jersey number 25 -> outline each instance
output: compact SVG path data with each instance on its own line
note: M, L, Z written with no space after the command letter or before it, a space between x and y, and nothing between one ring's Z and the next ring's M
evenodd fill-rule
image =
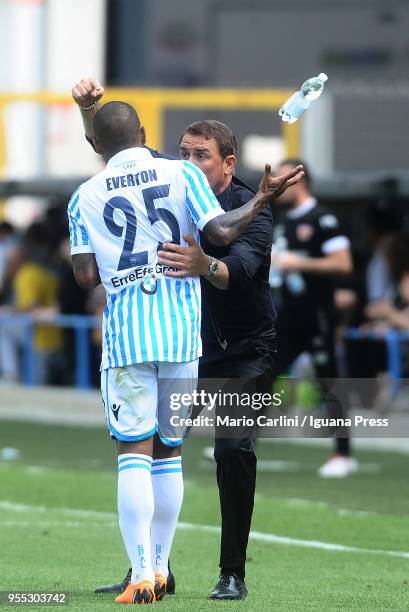
M148 264L148 251L133 252L137 228L137 219L133 206L129 200L120 196L116 196L108 201L105 206L103 215L106 226L111 233L118 237L122 237L124 228L122 225L117 224L114 220L114 210L121 210L124 214L126 219L124 244L118 267L118 271ZM151 187L142 190L143 197L147 213L147 217L152 225L158 221L162 220L169 228L172 236L172 241L180 245L180 229L176 217L172 212L165 208L156 208L154 201L157 199L169 197L170 185L160 185Z

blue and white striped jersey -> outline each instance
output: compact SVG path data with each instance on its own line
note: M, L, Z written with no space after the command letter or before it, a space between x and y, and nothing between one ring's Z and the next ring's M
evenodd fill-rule
M158 262L157 251L160 243L173 241L185 245L183 234L191 233L195 236L213 218L224 213L212 191L204 174L189 162L154 158L145 147L123 150L111 159L104 170L79 187L68 204L71 248L71 254L94 253L107 297L103 320L103 344L102 369L149 361L182 362L201 357L200 319L201 314L200 278L173 279L164 275L164 267Z

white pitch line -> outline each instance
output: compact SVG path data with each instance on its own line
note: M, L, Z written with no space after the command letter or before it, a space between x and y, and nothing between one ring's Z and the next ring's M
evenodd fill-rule
M375 555L409 559L409 552L361 548L312 540L305 540L255 531L251 531L249 536L251 540L261 542L317 549L333 552L340 552ZM0 510L6 510L10 512L37 512L42 513L46 511L51 511L60 512L66 515L75 517L108 519L113 520L117 519L117 515L114 513L65 508L47 508L43 506L34 506L23 504L16 504L12 502L4 501L0 501ZM211 533L216 535L220 535L220 528L215 526L180 522L177 528L184 531L191 531ZM106 526L101 521L100 526Z
M339 516L367 517L374 516L379 516L379 513L371 511L354 510L339 508L332 507L329 503L323 501L317 500L310 500L299 498L288 498L283 501L289 506L292 507L298 507L307 506L323 509L329 510L335 513Z
M374 549L367 549L311 540L304 540L280 536L273 534L251 531L249 538L254 541L259 541L287 545L302 547L319 549L328 551L367 554L371 554L409 559L409 552L397 551L390 551ZM220 528L213 526L188 523L178 523L178 528L184 530L192 530L201 531L209 533L220 534Z
M52 512L57 512L66 515L86 518L111 520L117 518L117 513L78 509L63 507L55 507L35 506L10 502L4 500L0 502L0 510L3 510L15 512L33 512L37 513Z
M12 521L8 520L4 521L0 521L0 529L5 528L16 528L16 527L33 529L34 528L41 528L45 529L50 528L58 528L65 527L84 528L85 523L80 521L41 521L37 522L29 521ZM118 521L111 521L107 522L86 523L87 528L118 528Z

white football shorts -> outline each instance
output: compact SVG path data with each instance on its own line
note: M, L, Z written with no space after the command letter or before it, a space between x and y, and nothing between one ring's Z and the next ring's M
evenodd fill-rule
M184 424L184 419L189 418L191 414L191 407L186 399L193 394L197 387L198 371L198 359L192 361L179 363L163 362L149 362L134 364L122 367L101 370L101 387L106 419L112 438L127 442L137 442L148 438L158 433L162 442L168 446L178 446L182 444L188 428ZM178 399L184 396L180 404Z

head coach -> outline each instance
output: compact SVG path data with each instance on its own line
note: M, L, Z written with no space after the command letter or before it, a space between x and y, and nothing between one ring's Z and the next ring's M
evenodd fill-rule
M199 363L199 378L225 378L233 379L226 391L246 390L251 387L258 391L269 391L272 382L275 347L274 311L268 282L273 232L271 213L268 208L253 221L241 237L227 247L214 247L202 235L200 247L190 236L188 248L166 243L166 252L160 253L162 263L178 268L180 272L168 272L173 276L201 276L203 308L202 319L203 356ZM216 432L214 456L216 461L222 523L220 564L221 576L210 597L214 599L243 599L247 592L244 584L246 552L253 508L256 479L256 459L252 432L237 432L225 437ZM221 122L210 120L194 123L187 127L180 141L180 157L198 166L205 173L220 204L226 212L240 207L253 197L254 192L233 175L237 157L237 145L234 133Z

